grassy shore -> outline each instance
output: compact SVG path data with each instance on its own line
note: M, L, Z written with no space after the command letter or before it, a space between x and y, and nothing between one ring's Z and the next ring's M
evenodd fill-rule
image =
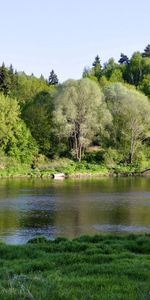
M13 164L5 167L6 168L0 169L0 176L3 177L15 177L19 176L30 177L52 177L53 174L62 173L64 173L66 177L90 176L97 175L102 175L107 176L109 175L109 171L107 167L103 165L93 162L87 163L89 162L84 161L80 163L66 158L60 158L53 160L49 160L38 163L32 168L28 165L22 165L18 163Z
M86 300L95 300L126 299L130 300L135 299L150 299L150 235L140 236L132 235L124 237L118 236L105 236L83 237L75 239L71 241L64 239L57 239L51 242L47 241L43 238L38 238L28 244L21 246L15 246L0 244L0 300L25 300L29 299L44 300L62 299L71 300L83 299Z
M71 177L69 178L77 177L81 177L104 176L134 176L140 174L141 170L135 166L125 165L116 165L113 167L109 167L103 164L101 164L95 161L88 162L86 161L78 162L65 158L59 158L54 160L48 160L38 164L33 168L28 165L22 165L18 163L9 166L4 168L0 168L0 177L40 177L42 178L47 177L51 177L55 174L60 173L64 173L66 177ZM150 174L150 170L149 172L148 176ZM145 175L144 173L140 175Z

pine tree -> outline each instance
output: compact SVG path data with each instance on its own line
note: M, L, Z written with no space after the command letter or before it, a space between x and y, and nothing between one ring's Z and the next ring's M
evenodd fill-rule
M15 73L12 65L13 64L11 64L8 70L9 74L10 82L11 83L10 87L12 94L16 88L17 84L17 75L15 70Z
M101 65L99 56L97 55L95 58L95 59L92 65L93 67L94 74L93 75L97 77L98 81L100 79L101 75Z
M40 79L41 81L45 81L45 79L43 75L44 74L41 74Z
M11 79L9 71L5 66L4 62L0 68L0 90L4 95L8 95L11 89Z
M142 57L149 57L150 59L150 44L148 44L144 50L143 54L142 52Z
M14 70L12 64L10 64L9 71L9 73L13 75L14 74Z
M100 59L98 55L95 57L95 59L92 65L94 66L92 67L96 67L99 66L101 69Z
M126 55L122 53L121 52L120 58L118 62L121 64L124 64L129 63L129 59L128 59L127 55Z
M58 78L53 69L50 73L49 80L48 81L49 85L57 85L59 81L58 82Z

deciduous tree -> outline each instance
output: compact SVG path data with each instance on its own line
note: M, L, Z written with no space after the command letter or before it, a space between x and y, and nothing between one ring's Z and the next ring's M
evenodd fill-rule
M60 137L66 137L67 139L71 139L73 148L75 151L77 160L80 161L81 159L83 150L90 144L95 134L101 130L111 121L111 117L109 112L103 100L103 96L99 87L95 82L86 78L79 80L74 80L66 81L59 89L55 99L56 106L54 116Z
M125 87L121 83L116 83L105 87L104 91L107 103L113 117L113 125L111 129L111 142L115 147L116 149L120 149L126 158L129 163L133 163L135 153L137 152L137 148L140 143L141 147L144 139L150 135L150 104L146 96L141 93L137 92L136 90L132 90Z

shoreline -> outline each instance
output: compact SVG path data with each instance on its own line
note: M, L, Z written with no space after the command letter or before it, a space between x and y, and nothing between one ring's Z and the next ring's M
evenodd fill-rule
M72 179L79 178L77 179L87 178L91 178L113 177L150 177L150 173L143 172L139 172L129 173L128 172L124 173L111 173L113 172L108 173L104 173L100 172L96 173L85 172L71 173L70 174L62 173L65 174L61 177L56 179L53 177L59 173L57 172L55 173L49 173L43 174L45 173L41 173L35 174L37 173L27 174L14 174L4 175L0 175L0 179L4 179L11 178L13 179L18 178L22 179L26 178L30 179L35 178L40 178L42 179L47 178L55 180L62 179Z

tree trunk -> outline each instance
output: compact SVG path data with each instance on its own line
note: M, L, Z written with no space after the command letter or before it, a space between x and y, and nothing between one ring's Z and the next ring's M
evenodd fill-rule
M75 131L74 135L75 139L75 143L76 157L79 162L81 161L82 151L82 145L80 143L80 124L79 122L75 122Z
M130 144L130 148L129 159L129 163L132 164L133 160L134 148L134 144L135 140L133 131L132 129Z
M79 162L81 162L82 152L82 145L80 143L79 148Z
M75 148L76 154L76 158L79 162L79 157L78 144L78 140L76 134L76 129L74 134L75 144Z

